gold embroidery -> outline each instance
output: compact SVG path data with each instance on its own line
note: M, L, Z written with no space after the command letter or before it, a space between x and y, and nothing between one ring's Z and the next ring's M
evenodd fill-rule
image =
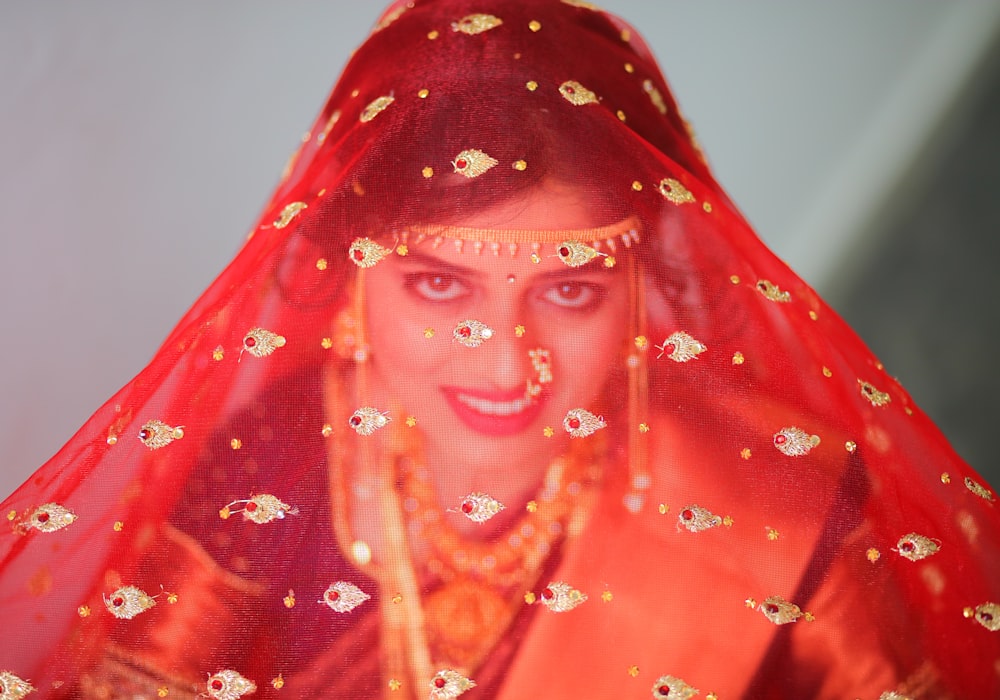
M1000 631L1000 605L992 602L987 602L977 606L973 612L975 618L977 622L990 631Z
M693 504L685 507L678 514L678 528L683 527L691 532L699 532L719 526L723 524L723 518L700 506Z
M451 669L444 669L437 672L430 682L430 696L435 700L451 700L458 697L476 685L474 681Z
M994 496L990 490L969 477L965 477L964 482L967 488L974 494L987 501L992 502L995 500Z
M350 612L372 597L351 582L339 581L330 585L323 595L323 599L318 602L326 605L336 612L341 613Z
M184 435L183 426L173 427L159 420L150 420L143 424L138 434L138 438L148 447L152 450L158 449L170 443L174 440L183 438Z
M656 359L660 359L663 355L676 362L681 363L688 362L707 350L706 346L685 332L679 331L673 333L664 340L662 345L653 346L661 352Z
M821 441L818 435L811 435L797 427L791 426L782 429L773 436L773 443L776 448L784 454L791 456L802 456L807 454L815 447L820 444Z
M480 346L484 342L492 337L495 331L481 322L472 319L468 319L458 324L453 332L454 339L464 346L471 348L475 348Z
M879 407L887 405L892 400L888 393L880 391L868 382L858 379L858 382L861 394L866 399L874 406Z
M667 106L662 95L650 78L643 81L643 90L649 95L650 99L654 106L661 114L665 115L667 112Z
M587 595L563 582L551 582L542 592L538 601L551 611L559 613L572 610L587 600Z
M759 280L756 285L759 292L767 298L772 301L780 303L787 303L791 301L791 293L782 290L768 280Z
M476 492L468 495L463 501L459 509L462 514L472 521L478 523L483 523L489 520L505 508L503 504L484 493Z
M264 329L255 327L248 331L243 340L243 349L254 357L261 358L271 355L277 349L283 347L286 343L285 337Z
M39 506L32 511L25 521L15 523L13 527L17 532L24 533L30 528L45 533L55 532L71 525L78 518L72 511L57 503L47 503Z
M298 201L289 204L284 207L277 218L272 222L275 229L284 229L302 211L308 208L308 204Z
M109 612L117 618L130 620L156 605L155 599L140 589L134 586L122 586L103 599Z
M589 436L601 429L608 427L602 416L596 416L588 411L579 408L568 411L563 421L564 429L574 438L580 438Z
M688 203L692 203L696 201L694 195L681 183L677 180L672 178L665 178L660 181L658 187L662 196L675 205L680 205Z
M209 678L206 684L207 695L215 700L237 700L244 695L255 692L257 688L254 682L244 677L235 671L226 669L219 672Z
M242 513L245 519L258 524L263 524L278 520L283 519L289 514L298 514L298 509L287 504L271 494L260 494L252 496L250 499L233 501L220 510L220 517L227 520L231 513ZM242 505L242 509L232 509L238 505Z
M0 671L0 699L5 700L19 700L35 690L35 688L28 682L8 671Z
M362 123L366 123L371 121L379 114L394 102L394 97L388 95L378 97L366 106L361 113L359 118Z
M699 691L680 679L669 675L663 675L656 679L652 687L652 696L658 700L688 700L697 695Z
M455 172L463 175L471 179L480 176L498 164L498 161L481 150L473 149L468 149L460 152L452 163Z
M531 20L528 25L529 29L533 32L538 32L541 28L541 23L536 20Z
M451 25L454 32L461 32L468 35L476 35L494 29L502 24L502 20L494 15L478 13L467 15Z
M317 143L323 143L341 117L341 110L335 110L328 119L321 133L317 135Z
M912 561L918 561L939 552L941 542L916 533L910 533L900 538L897 544L896 551L903 557Z
M569 267L579 267L589 262L601 254L594 248L576 240L566 240L561 243L557 249L557 253L560 259Z
M360 435L364 436L368 436L389 423L391 419L386 412L381 412L374 408L368 407L363 407L356 410L349 419L348 422L351 428Z
M802 617L802 612L798 606L785 600L779 596L770 596L761 603L758 608L763 615L774 624L781 625L796 621L798 618Z
M572 104L579 106L598 102L597 96L591 91L578 82L570 80L562 83L559 87L560 94L568 101Z
M392 253L392 249L381 245L366 237L362 237L354 240L350 246L348 251L349 257L354 264L361 268L370 268Z

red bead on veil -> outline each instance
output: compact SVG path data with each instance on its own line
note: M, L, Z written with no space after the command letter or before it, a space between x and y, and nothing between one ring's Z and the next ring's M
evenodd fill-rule
M1000 695L1000 524L993 490L967 465L843 321L762 244L714 179L651 54L634 30L585 1L420 0L391 7L347 67L241 252L184 317L147 368L94 414L73 439L3 504L10 525L0 536L0 602L4 624L0 697L150 697L555 698L962 698Z

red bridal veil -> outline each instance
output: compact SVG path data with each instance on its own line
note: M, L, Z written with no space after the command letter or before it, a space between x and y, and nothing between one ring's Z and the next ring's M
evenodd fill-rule
M3 503L8 525L0 535L0 698L243 698L688 698L959 698L1000 696L1000 520L992 489L965 463L843 321L761 243L716 183L651 54L633 29L584 1L417 0L392 6L353 57L241 252L184 317L146 369L96 412L66 446Z

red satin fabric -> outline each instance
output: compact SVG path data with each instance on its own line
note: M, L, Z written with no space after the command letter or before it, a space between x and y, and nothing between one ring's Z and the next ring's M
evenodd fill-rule
M582 1L418 0L394 5L351 60L242 251L185 316L146 369L95 413L74 438L2 505L11 526L0 535L0 604L4 623L0 697L23 697L29 681L42 697L261 697L676 698L804 698L960 698L1000 696L1000 523L994 495L837 315L763 245L715 182L652 57L634 29ZM367 595L353 610L336 611L325 592L340 581ZM468 518L474 493L504 507L481 524ZM274 501L282 505L260 523L250 516ZM121 608L132 597L142 610L123 618ZM555 610L564 583L572 604ZM576 245L589 262L567 264Z

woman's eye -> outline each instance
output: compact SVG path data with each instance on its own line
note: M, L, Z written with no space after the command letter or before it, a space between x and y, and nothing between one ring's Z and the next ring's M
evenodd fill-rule
M554 285L543 292L542 297L545 301L563 308L572 309L590 309L603 299L603 288L599 285L587 282L567 281Z
M445 302L459 299L468 293L468 287L462 280L450 274L434 273L415 273L406 276L406 287L423 299L434 302Z

